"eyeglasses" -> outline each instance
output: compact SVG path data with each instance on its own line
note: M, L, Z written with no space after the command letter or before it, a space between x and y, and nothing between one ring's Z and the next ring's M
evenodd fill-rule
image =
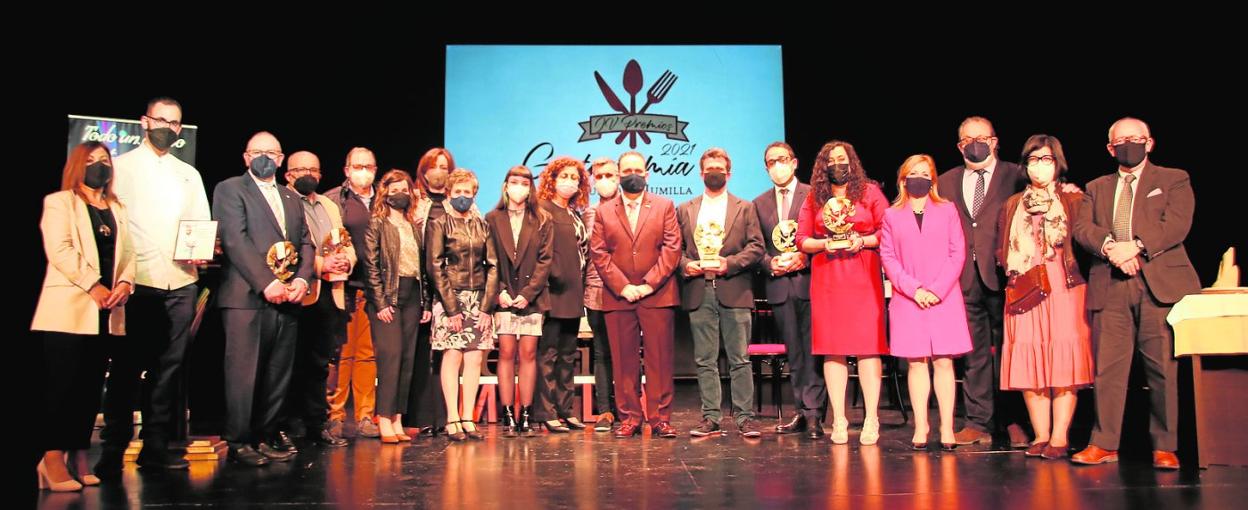
M376 171L377 165L352 164L347 166L352 170L369 170Z
M320 168L316 167L297 167L295 168L290 168L288 171L292 173L311 173L320 174Z
M1028 164L1034 164L1039 163L1048 164L1052 164L1056 162L1056 158L1051 155L1045 155L1043 156L1028 156L1026 160Z
M262 150L249 150L245 152L245 153L253 158L259 157L262 155L267 156L271 159L276 159L282 156L284 154L280 151L276 150L260 151Z
M965 146L970 144L974 142L980 142L986 144L996 139L996 136L984 135L986 136L970 137L964 137L959 140L959 146Z
M786 164L792 161L794 159L789 156L782 156L765 160L765 163L768 168L778 163L782 164Z
M169 120L159 117L154 117L143 115L153 123L157 125L161 125L168 126L174 129L180 129L182 126L182 122L179 120Z
M1114 146L1122 145L1127 143L1131 143L1142 144L1147 143L1150 139L1149 137L1141 136L1133 136L1129 137L1124 137L1116 138L1109 143Z

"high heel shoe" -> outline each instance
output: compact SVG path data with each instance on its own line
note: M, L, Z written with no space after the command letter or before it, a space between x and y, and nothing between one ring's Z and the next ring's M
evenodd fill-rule
M531 406L520 406L519 420L517 424L517 434L521 436L529 437L534 435L536 432L531 423Z
M834 444L846 444L848 441L848 428L849 424L847 419L842 417L843 418L835 418L833 425L833 430L830 436L831 440Z
M928 446L927 438L930 432L931 431L926 430L920 435L916 427L916 433L912 439L911 448L916 451L926 450Z
M943 451L950 452L954 451L959 444L955 440L947 442L945 441L944 434L942 434L942 438L941 445Z
M542 423L548 431L552 433L569 433L570 429L566 426L561 421L557 420L550 420Z
M81 456L81 465L85 466L86 460L86 451L79 451L72 453L66 453L66 463L70 476L77 480L84 486L97 486L101 484L101 479L86 469L85 474L80 474L78 467L80 465L78 456Z
M454 442L461 442L466 440L467 438L466 434L462 431L461 422L457 421L448 421L446 427L446 435L448 440Z
M518 432L517 429L516 419L511 406L505 405L503 408L503 415L500 421L503 425L502 432L502 436L509 438L516 437Z
M39 479L39 488L50 490L54 492L74 492L82 490L83 484L72 478L68 480L56 482L51 481L46 468L44 461L41 460L37 467Z
M860 444L866 446L875 445L879 439L879 426L880 426L878 418L867 418L864 422L864 424L860 434Z
M475 440L484 440L486 436L476 428L475 423L470 420L463 420L458 423L461 423L460 427L464 432L468 438ZM472 429L470 430L463 425L472 425Z

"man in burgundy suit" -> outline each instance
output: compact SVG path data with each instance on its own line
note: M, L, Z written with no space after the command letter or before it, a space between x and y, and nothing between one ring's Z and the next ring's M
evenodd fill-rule
M647 173L645 156L630 150L621 155L618 161L622 192L620 196L600 205L597 210L590 245L592 260L602 278L605 291L602 298L612 355L616 397L621 424L614 432L615 437L625 438L640 434L643 418L648 418L653 434L667 438L677 438L678 432L671 424L671 408L674 392L673 369L674 313L680 302L678 284L672 276L680 258L681 236L673 202L663 197L645 192ZM644 332L647 400L644 414L640 398L640 346Z

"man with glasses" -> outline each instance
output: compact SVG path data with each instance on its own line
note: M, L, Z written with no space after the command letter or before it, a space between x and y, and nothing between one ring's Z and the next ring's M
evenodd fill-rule
M1083 211L1074 224L1074 237L1085 249L1101 259L1090 267L1086 305L1092 316L1093 343L1097 346L1094 384L1097 418L1088 447L1071 458L1075 464L1098 464L1117 461L1129 375L1134 355L1139 352L1149 392L1154 468L1177 470L1177 364L1174 357L1173 334L1166 320L1172 305L1188 294L1200 292L1200 282L1183 246L1190 229L1194 210L1194 197L1189 176L1185 171L1153 165L1148 156L1155 144L1147 124L1135 118L1122 118L1109 129L1108 153L1116 159L1118 171L1091 181L1083 198Z
M788 238L795 242L797 220L803 202L810 191L810 186L799 181L794 173L799 163L791 147L786 142L776 141L766 147L764 155L765 168L774 186L753 200L766 249L758 268L765 278L766 295L773 312L774 321L786 348L796 412L789 422L777 425L775 429L778 434L796 434L806 432L808 438L817 440L823 437L822 416L826 408L827 392L822 371L822 360L812 355L810 291L810 274L807 255L797 250L784 251L777 244L775 233L782 222L787 222L781 229L780 243Z
M999 364L994 356L994 345L999 350L1002 343L1002 328L1004 308L1003 279L998 268L995 252L1000 234L997 220L1006 199L1024 188L1028 180L1027 174L1018 164L997 160L998 141L993 125L983 117L971 116L960 124L958 146L965 163L939 176L940 189L958 206L967 245L966 258L960 281L972 338L972 351L964 357L964 397L966 420L962 429L954 435L958 445L992 442L994 427L1006 426L1011 448L1027 448L1029 440L1021 424L1027 414L1019 392L999 392Z
M341 233L343 226L340 210L332 200L316 192L321 176L319 157L310 152L300 151L288 156L285 177L288 188L298 194L311 240L316 251L314 276L308 296L302 301L304 307L299 319L298 335L291 384L279 425L280 429L271 448L291 452L298 451L289 436L304 437L314 443L335 447L346 446L348 442L326 426L328 417L327 382L329 367L346 338L345 282L357 260L355 244L363 241Z
M311 242L302 202L297 194L276 184L276 172L284 158L280 143L271 133L259 132L249 140L242 158L248 169L247 173L221 181L214 190L213 216L218 222L225 257L217 305L221 310L225 333L225 387L226 417L223 437L229 444L228 459L250 466L289 461L294 453L273 448L282 444L277 435L276 422L288 389L295 351L298 318L314 272L316 253Z
M331 435L343 437L343 422L346 417L345 407L349 396L354 401L353 418L357 423L356 432L359 436L374 438L379 436L379 430L373 419L375 400L376 362L371 335L371 329L364 308L364 291L366 275L363 264L356 264L351 272L345 287L345 309L348 315L345 343L341 347L336 365L331 367L328 385L333 388L329 396L330 420L328 425ZM375 154L367 148L355 147L348 152L343 169L346 179L343 184L324 193L341 211L343 225L356 242L362 242L368 227L374 193L374 182L377 169Z
M207 261L177 261L173 255L180 220L211 220L211 209L198 170L169 153L182 129L182 106L174 99L162 97L151 100L141 121L145 136L141 146L114 159L115 178L114 191L130 212L128 222L137 258L135 290L127 305L128 336L110 348L111 365L103 407L105 426L101 432L102 454L93 472L103 480L116 480L121 476L124 453L133 435L133 411L139 398L140 374L146 373L143 379L143 447L136 462L143 468L187 469L190 463L168 451L168 442L181 436L175 425L181 421L175 415L181 411L181 370L190 342L197 295L198 268Z

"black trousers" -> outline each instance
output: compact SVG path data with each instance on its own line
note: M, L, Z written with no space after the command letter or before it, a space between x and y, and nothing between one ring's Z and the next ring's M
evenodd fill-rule
M437 429L446 425L446 410L440 380L440 373L443 351L431 351L431 322L419 325L408 403L408 414L404 416L405 426Z
M812 355L811 320L811 306L809 300L791 297L783 303L772 305L774 320L784 341L795 405L798 411L809 420L820 423L827 404L827 390L823 375L823 357Z
M177 289L165 290L138 285L126 305L127 335L109 343L110 367L103 404L104 426L101 435L104 450L123 451L133 436L133 412L138 402L142 402L143 423L142 434L145 445L164 447L171 438L181 438L181 432L174 429L175 413L183 413L183 365L191 340L190 327L194 318L198 288L194 283ZM140 392L140 376L146 371Z
M616 407L613 380L613 368L610 345L604 312L597 310L587 309L587 319L594 335L593 339L594 373L595 380L594 389L594 400L596 412L600 414L609 411L615 415L619 413Z
M279 424L286 430L297 428L296 422L301 422L309 434L317 434L322 430L328 418L327 382L330 366L346 338L346 312L336 307L329 284L323 283L318 300L314 305L303 307L298 320L297 337L292 375Z
M40 420L40 432L43 436L42 450L89 450L96 415L99 409L108 363L107 347L111 342L125 337L113 337L107 334L107 322L99 335L86 335L52 332L45 333L43 340L43 359L46 377L41 385L43 410Z
M297 340L298 316L301 306L297 304L271 305L266 304L262 309L222 309L226 340L224 364L225 378L226 421L223 438L232 445L255 444L269 438L276 432L277 418L289 389Z
M376 414L381 417L391 417L395 414L406 414L408 405L420 319L423 311L419 281L415 278L400 278L398 305L394 311L394 316L390 323L382 322L377 315L378 311L370 302L367 306L377 366L377 383Z
M1027 423L1026 409L1020 392L1010 391L1000 391L1000 357L1003 339L1004 296L1002 292L988 289L977 272L974 282L970 287L963 290L973 349L963 357L964 369L964 385L963 392L967 426L985 432L992 433L1009 425Z
M547 316L543 324L543 334L538 343L537 361L538 375L533 407L533 417L538 421L547 421L573 417L572 407L577 335L579 331L580 318L567 319L555 318Z

